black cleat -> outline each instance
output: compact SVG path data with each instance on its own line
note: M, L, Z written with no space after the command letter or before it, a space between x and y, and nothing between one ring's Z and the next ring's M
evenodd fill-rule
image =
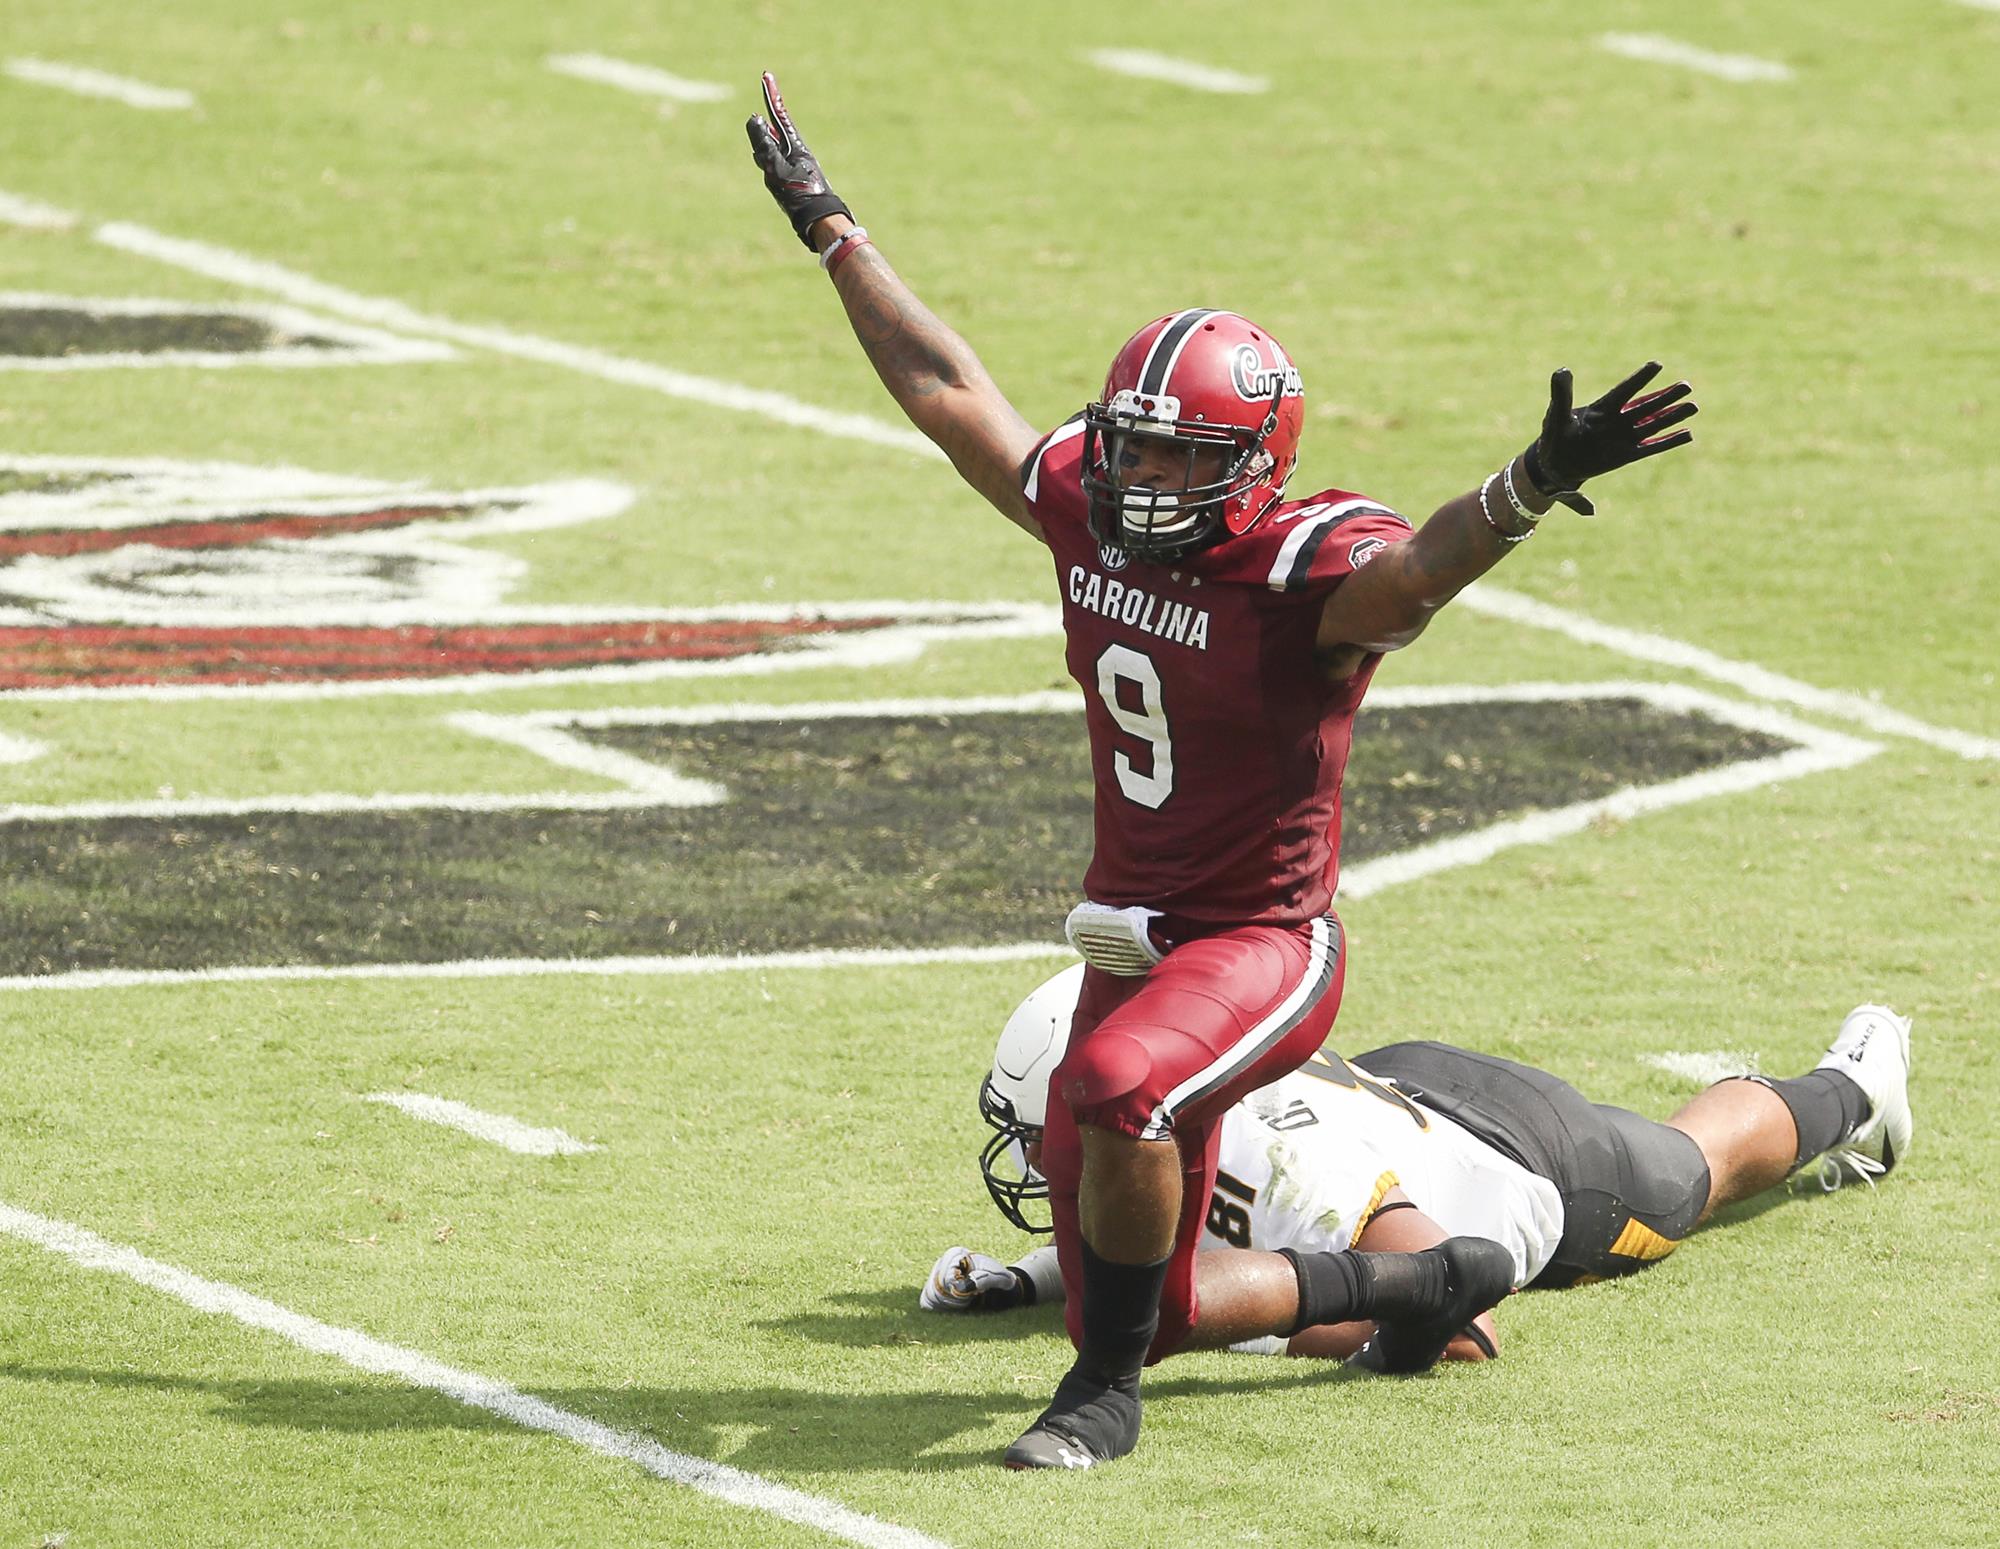
M1011 1470L1050 1468L1084 1469L1122 1457L1136 1448L1140 1428L1141 1410L1137 1376L1109 1385L1074 1368L1063 1379L1048 1409L1007 1449L1002 1462Z
M1425 1371L1438 1362L1450 1341L1479 1315L1494 1306L1513 1290L1514 1257L1503 1245L1480 1237L1453 1237L1424 1253L1444 1260L1445 1286L1442 1302L1429 1314L1379 1321L1374 1336L1346 1364L1378 1373L1405 1374Z

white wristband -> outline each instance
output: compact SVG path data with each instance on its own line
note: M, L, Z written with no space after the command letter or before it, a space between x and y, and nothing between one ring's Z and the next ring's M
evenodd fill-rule
M819 253L818 261L823 270L829 269L834 258L844 247L851 243L867 239L868 233L864 227L856 225L844 232Z
M1515 512L1526 522L1533 524L1541 520L1541 513L1536 513L1527 507L1517 492L1512 475L1513 463L1509 462L1502 471L1504 491Z
M1500 541L1510 546L1518 544L1533 536L1538 518L1531 518L1525 532L1510 533L1495 519L1488 503L1488 492L1494 483L1502 478L1501 473L1497 472L1485 478L1478 490L1478 505L1483 519Z

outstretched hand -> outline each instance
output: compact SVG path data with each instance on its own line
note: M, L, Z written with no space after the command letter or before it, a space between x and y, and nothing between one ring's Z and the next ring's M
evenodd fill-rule
M814 222L834 214L852 216L846 204L830 189L815 157L803 142L788 113L774 75L764 71L760 81L767 115L753 115L745 122L755 164L763 171L766 186L806 247L814 247L809 233Z
M1659 362L1650 362L1581 410L1572 408L1572 373L1565 367L1552 374L1550 400L1540 437L1526 450L1526 465L1530 480L1545 494L1584 514L1594 514L1592 503L1578 492L1583 481L1691 442L1693 433L1683 430L1662 434L1696 415L1699 406L1686 399L1692 388L1685 380L1641 396L1634 396L1662 371Z

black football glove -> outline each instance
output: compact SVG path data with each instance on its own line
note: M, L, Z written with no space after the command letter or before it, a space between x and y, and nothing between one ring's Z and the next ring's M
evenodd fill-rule
M829 187L815 157L805 145L790 118L773 74L765 71L760 79L768 116L752 115L745 124L756 165L763 171L767 187L805 246L813 248L809 230L815 222L832 214L852 215L847 206Z
M1540 437L1525 450L1528 477L1540 491L1585 515L1594 514L1594 505L1578 491L1583 481L1691 442L1691 431L1659 434L1697 414L1697 404L1683 401L1692 388L1684 381L1638 398L1633 396L1662 370L1659 362L1650 362L1582 410L1572 410L1572 374L1566 367L1552 373L1550 402Z

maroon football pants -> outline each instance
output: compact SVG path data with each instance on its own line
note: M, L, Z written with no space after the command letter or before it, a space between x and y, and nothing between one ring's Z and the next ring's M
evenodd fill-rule
M1337 1012L1346 964L1339 921L1331 915L1296 926L1244 926L1182 944L1143 977L1119 977L1087 967L1065 1058L1052 1076L1040 1169L1049 1181L1070 1338L1080 1344L1082 1323L1081 1238L1078 1213L1081 1154L1077 1125L1089 1124L1145 1139L1173 1139L1183 1165L1181 1211L1150 1364L1179 1348L1193 1327L1196 1311L1195 1259L1215 1180L1222 1114L1238 1100L1298 1067L1325 1043Z

